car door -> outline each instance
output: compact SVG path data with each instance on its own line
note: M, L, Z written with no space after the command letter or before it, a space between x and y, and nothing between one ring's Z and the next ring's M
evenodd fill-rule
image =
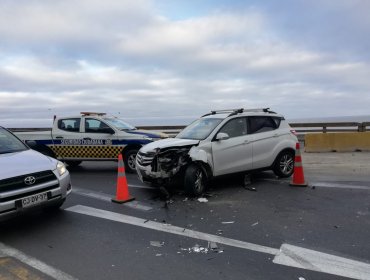
M275 148L278 144L282 135L277 129L279 124L279 120L269 116L248 116L248 133L253 136L253 169L263 168L267 167L271 165L275 159Z
M59 119L56 126L54 128L52 134L53 145L49 147L53 150L57 157L57 158L64 159L74 159L79 157L79 151L81 147L81 142L83 137L80 131L81 117L75 117L73 118L67 118Z
M214 170L214 175L216 176L238 172L250 169L252 168L252 148L251 137L247 133L247 122L245 117L240 117L229 120L218 132L215 138L212 142L212 151ZM226 133L230 138L223 140L216 140L217 135L219 133Z
M124 145L114 145L115 139L114 135L115 131L106 123L102 120L90 117L85 117L83 123L84 124L83 128L85 132L83 140L84 148L82 155L86 158L112 159L116 159L123 149Z

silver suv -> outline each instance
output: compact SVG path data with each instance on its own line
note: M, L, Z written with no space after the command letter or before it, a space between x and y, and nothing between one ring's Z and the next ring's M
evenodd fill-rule
M31 149L9 131L0 126L0 221L20 213L36 208L42 208L50 210L56 210L63 204L67 196L71 193L72 189L69 173L63 163Z
M258 170L272 169L278 177L289 177L293 173L295 146L298 141L294 131L285 120L283 116L269 110L269 108L264 109L240 109L213 111L203 116L192 123L183 130L174 138L163 139L143 146L139 151L136 158L136 167L140 180L160 186L166 185L177 177L181 179L187 192L194 195L200 195L205 189L206 183L214 177L228 174Z

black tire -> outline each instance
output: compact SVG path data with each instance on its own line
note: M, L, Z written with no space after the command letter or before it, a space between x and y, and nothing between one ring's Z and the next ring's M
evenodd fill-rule
M124 163L125 167L125 170L129 173L136 173L136 167L135 169L136 164L135 159L136 161L136 155L138 151L139 150L133 149L131 150L129 150L123 154Z
M75 167L79 166L82 162L83 161L74 161L68 160L70 161L65 161L66 164L70 167Z
M275 160L275 162L273 166L273 172L279 177L285 178L289 177L293 174L294 168L294 159L295 155L293 151L285 150L280 153Z
M190 164L187 168L185 172L184 181L184 188L186 192L187 193L194 196L198 196L202 194L205 191L207 179L203 169L195 164Z

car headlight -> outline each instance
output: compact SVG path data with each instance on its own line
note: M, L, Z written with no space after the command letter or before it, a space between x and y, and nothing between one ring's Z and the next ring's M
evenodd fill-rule
M65 173L66 173L67 170L66 167L63 162L58 161L56 168L57 166L57 170L60 176L61 176Z

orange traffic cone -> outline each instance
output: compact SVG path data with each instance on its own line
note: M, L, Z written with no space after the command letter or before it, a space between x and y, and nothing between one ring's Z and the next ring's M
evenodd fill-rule
M290 186L296 186L305 187L308 185L306 181L305 182L303 167L300 149L300 142L296 143L296 149L294 167L294 171L292 180L290 184Z
M116 198L112 199L112 202L119 203L123 203L131 201L135 199L129 195L128 186L125 173L125 169L122 156L121 153L118 158L118 172L117 185Z

